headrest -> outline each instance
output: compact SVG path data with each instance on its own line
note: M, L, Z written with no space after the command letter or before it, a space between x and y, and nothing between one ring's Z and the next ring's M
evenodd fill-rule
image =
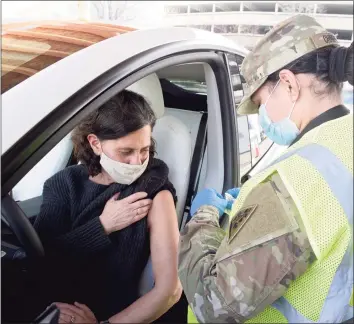
M162 88L158 76L154 73L147 76L128 87L127 90L135 92L143 96L147 100L155 114L157 119L164 115L164 109L165 111L164 102Z

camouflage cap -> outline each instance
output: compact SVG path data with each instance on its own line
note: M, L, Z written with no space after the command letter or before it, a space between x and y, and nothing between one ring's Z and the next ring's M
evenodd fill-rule
M305 15L296 15L279 23L271 30L257 43L252 51L245 58L242 64L241 73L246 82L245 89L245 94L238 108L238 113L242 115L258 113L258 106L251 101L251 97L265 82L270 75L293 61L306 54L320 48L332 45L340 46L335 36L324 28L312 17Z

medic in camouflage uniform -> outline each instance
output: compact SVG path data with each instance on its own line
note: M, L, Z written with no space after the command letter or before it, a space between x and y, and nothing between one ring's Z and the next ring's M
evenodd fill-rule
M192 204L192 218L181 233L179 261L179 276L189 303L198 321L212 323L223 322L282 323L327 322L332 323L342 322L353 317L353 245L352 241L353 207L353 120L342 105L329 109L339 116L332 117L326 112L321 116L323 120L302 131L284 154L270 166L246 182L239 193L231 192L235 199L230 214L230 221L225 230L219 225L219 219L229 204L225 198L212 190L207 189L198 194ZM340 47L335 37L321 26L310 16L298 15L280 23L259 41L251 53L244 59L241 72L247 84L247 94L237 109L240 114L257 113L260 105L250 99L265 83L270 75L309 53L328 47L339 50L335 54L348 53L341 58L345 61L347 56L353 57L353 44L349 49ZM336 85L347 80L337 71L337 81L329 63L327 74ZM331 64L347 64L339 61Z

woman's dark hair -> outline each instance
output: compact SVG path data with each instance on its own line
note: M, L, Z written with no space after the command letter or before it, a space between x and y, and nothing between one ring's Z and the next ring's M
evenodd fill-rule
M335 47L331 46L319 49L309 53L290 63L272 74L268 77L268 81L274 83L279 80L279 72L284 69L288 69L295 74L304 73L314 74L317 80L325 84L325 92L319 92L314 89L315 94L321 95L326 94L330 94L341 91L343 83L347 81L353 86L353 42L349 48L345 47Z
M149 125L153 128L155 124L156 120L155 114L143 96L127 90L124 90L113 97L95 111L85 118L74 130L71 137L74 145L74 154L77 160L82 162L88 169L89 175L94 176L101 172L100 157L94 153L87 139L88 134L95 134L100 141L118 139ZM150 156L153 157L155 153L155 143L152 138L152 144L150 150Z

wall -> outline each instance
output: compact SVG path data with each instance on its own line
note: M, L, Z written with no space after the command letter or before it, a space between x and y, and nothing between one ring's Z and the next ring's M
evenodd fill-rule
M187 26L217 32L249 48L263 35L274 25L292 16L297 13L306 13L314 16L319 23L331 32L337 35L339 41L343 46L348 46L353 39L353 4L349 1L323 2L325 1L282 1L197 1L176 2L172 1L166 4L165 13L163 23L164 26Z
M273 25L292 16L294 14L272 13L244 12L227 13L216 13L180 14L171 14L165 16L164 23L170 25L182 25L193 24L198 25L209 24L246 24ZM353 30L353 16L336 16L316 15L316 20L322 25L329 29L339 28L344 29Z

